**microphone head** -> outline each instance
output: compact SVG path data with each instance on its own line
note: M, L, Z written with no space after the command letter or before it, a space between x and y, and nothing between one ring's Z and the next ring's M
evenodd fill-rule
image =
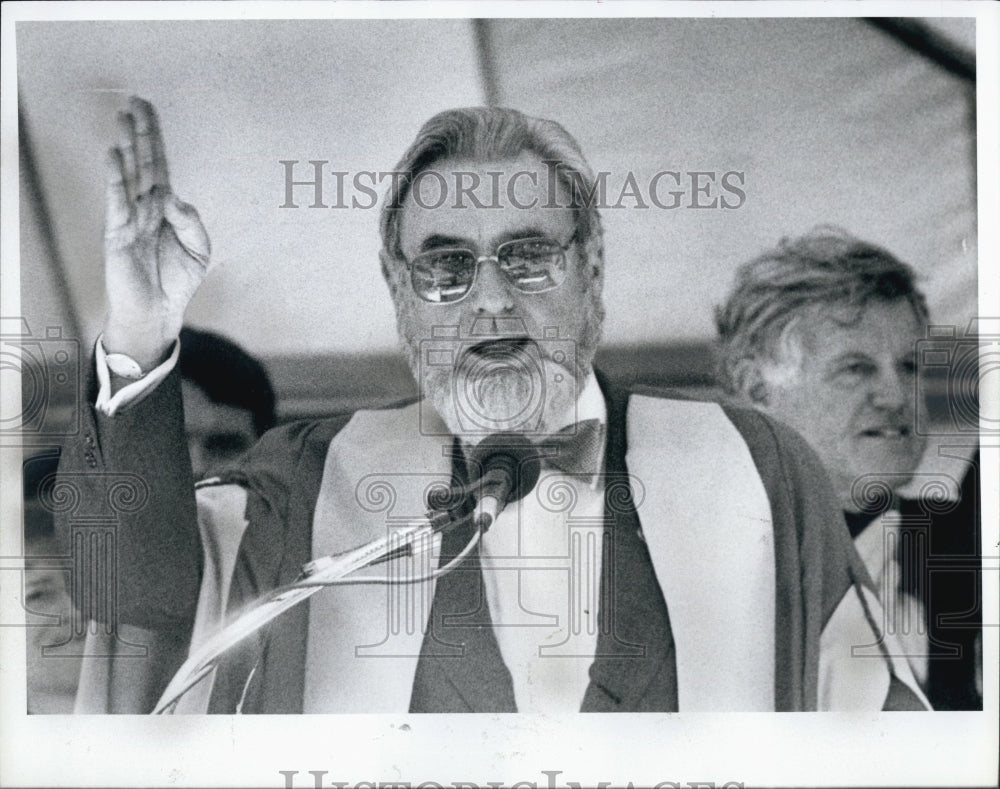
M507 474L512 482L506 503L511 503L519 500L528 494L535 487L541 472L541 464L538 448L522 434L509 432L491 434L482 440L472 453L473 466L478 465L481 478L491 471L497 470Z

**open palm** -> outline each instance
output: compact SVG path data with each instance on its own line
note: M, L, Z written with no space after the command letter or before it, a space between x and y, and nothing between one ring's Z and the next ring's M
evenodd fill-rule
M177 198L171 190L161 133L153 105L134 96L129 103L129 112L119 114L120 145L109 151L106 169L105 277L109 305L104 334L105 347L110 351L129 354L145 368L158 362L166 353L181 328L186 308L209 269L210 241L195 209Z

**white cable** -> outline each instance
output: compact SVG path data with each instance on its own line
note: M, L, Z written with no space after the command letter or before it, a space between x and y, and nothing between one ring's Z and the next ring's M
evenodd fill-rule
M404 578L388 576L374 576L346 577L320 582L313 582L306 580L295 582L292 586L299 587L349 585L356 584L370 584L403 585L422 582L439 578L452 570L468 556L481 539L482 531L477 529L473 536L461 552L445 565L432 571L416 576L408 576Z

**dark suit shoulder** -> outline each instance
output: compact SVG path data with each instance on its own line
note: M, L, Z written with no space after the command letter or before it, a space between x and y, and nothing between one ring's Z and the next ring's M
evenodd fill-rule
M754 454L755 449L767 450L758 452L761 462L779 463L782 476L810 487L824 486L833 490L827 473L815 451L797 431L780 421L756 409L729 403L719 403L729 419L741 434Z
M703 402L717 404L744 440L762 477L770 487L782 486L795 497L820 494L824 501L839 513L828 476L818 456L801 435L783 423L756 409L727 401L698 397L669 388L645 385L627 385L599 375L603 390L609 402L609 410L626 415L628 398L634 395L684 402Z
M243 455L232 465L218 471L196 485L198 489L229 484L239 485L254 493L283 516L293 489L301 487L305 475L321 476L324 461L331 441L348 422L352 415L346 414L317 420L300 420L280 425L268 431Z
M276 492L285 494L294 487L302 485L304 480L321 474L330 443L358 412L346 412L321 419L298 420L282 424L268 431L234 465L200 485L234 483L242 485L270 497ZM389 410L405 406L416 400L411 398L370 410ZM314 485L318 489L319 481L318 477Z

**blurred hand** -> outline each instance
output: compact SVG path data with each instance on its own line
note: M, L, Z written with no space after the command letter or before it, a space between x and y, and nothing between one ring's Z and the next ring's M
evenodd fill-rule
M132 96L128 111L118 115L119 145L108 152L106 167L105 268L108 311L104 326L104 346L108 352L129 354L146 371L163 361L182 326L185 310L209 269L210 241L195 209L172 194L159 122L152 104Z

